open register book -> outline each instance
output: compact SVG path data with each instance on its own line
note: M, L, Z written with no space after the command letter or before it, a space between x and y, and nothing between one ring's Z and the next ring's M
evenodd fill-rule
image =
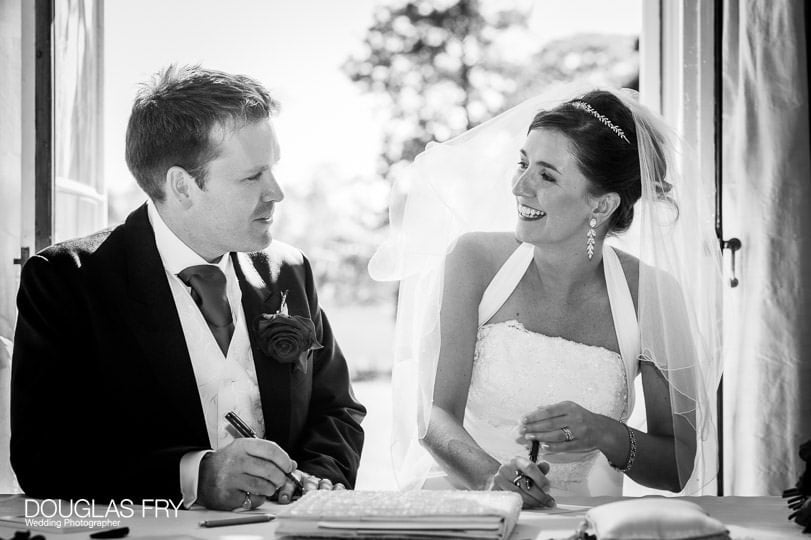
M514 493L483 491L440 491L424 490L400 492L396 491L312 491L302 497L299 501L277 513L276 536L347 538L366 537L416 539L463 538L490 539L507 539L517 522L522 504L520 496Z

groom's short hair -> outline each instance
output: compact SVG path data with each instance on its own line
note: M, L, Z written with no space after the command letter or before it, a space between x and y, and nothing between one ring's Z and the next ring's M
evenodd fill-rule
M133 106L126 133L126 163L141 188L155 201L163 201L166 170L173 166L180 166L188 172L202 189L205 184L208 162L217 157L218 143L210 137L213 127L220 126L233 129L249 123L268 118L279 108L264 85L249 77L203 68L199 65L187 66L170 65L141 86Z

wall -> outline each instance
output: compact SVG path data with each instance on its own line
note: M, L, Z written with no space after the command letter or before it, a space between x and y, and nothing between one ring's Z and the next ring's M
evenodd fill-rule
M27 120L25 109L28 103L24 101L24 87L29 81L23 77L23 41L32 37L25 30L32 21L32 3L21 0L0 0L0 65L4 74L0 79L0 103L3 109L0 115L0 203L2 210L0 214L0 494L15 491L15 484L8 460L9 432L8 416L11 342L16 318L16 308L15 301L20 269L13 261L20 256L23 217L22 212L22 190L24 170L31 161L24 159L24 152L31 150L25 137L30 132L23 127Z

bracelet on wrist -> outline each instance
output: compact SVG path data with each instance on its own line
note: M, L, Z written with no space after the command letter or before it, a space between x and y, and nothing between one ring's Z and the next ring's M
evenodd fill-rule
M637 452L636 437L633 430L624 423L622 425L624 426L628 434L629 442L629 451L627 459L623 467L619 467L611 462L610 465L619 471L627 474L631 469L635 460Z

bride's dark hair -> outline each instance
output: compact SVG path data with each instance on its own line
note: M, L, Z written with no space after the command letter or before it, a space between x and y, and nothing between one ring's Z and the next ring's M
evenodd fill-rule
M620 203L611 218L609 232L618 233L627 230L633 221L635 204L641 195L640 165L635 124L632 112L611 91L595 90L548 110L543 110L537 113L530 124L528 132L542 128L556 130L567 136L571 143L577 163L597 194L612 192L619 194ZM652 134L654 153L653 159L656 171L655 185L659 199L675 204L668 194L673 187L665 180L666 166L660 136Z

